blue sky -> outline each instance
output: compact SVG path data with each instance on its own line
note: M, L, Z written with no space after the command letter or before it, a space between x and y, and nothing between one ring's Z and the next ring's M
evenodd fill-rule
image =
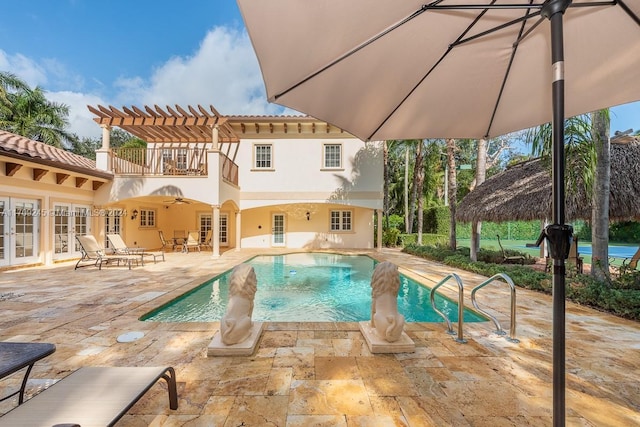
M71 130L81 136L100 137L100 129L93 121L87 105L139 106L148 105L212 105L223 114L295 114L276 105L267 103L260 71L235 0L188 0L182 3L145 0L28 0L3 2L0 24L0 70L13 72L32 86L38 85L45 89L49 99L70 106ZM617 130L640 129L640 102L611 109L612 133Z

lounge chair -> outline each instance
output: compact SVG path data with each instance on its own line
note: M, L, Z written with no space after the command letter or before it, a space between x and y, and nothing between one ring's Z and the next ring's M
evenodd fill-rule
M116 255L126 255L139 256L141 260L142 265L144 265L144 257L152 257L155 263L157 262L157 258L161 258L164 262L164 252L147 252L142 248L129 248L119 234L107 234L107 238L109 241Z
M609 264L614 273L615 273L619 276L632 272L636 270L638 266L638 262L640 261L640 247L634 254L631 258L627 257L623 259L621 265L618 267L613 264L613 262L617 257L609 257Z
M524 264L525 257L521 255L508 256L505 251L501 243L499 234L497 237L498 243L502 253L503 259L502 263L515 263Z
M183 252L189 252L190 249L193 248L197 249L199 253L201 250L201 245L199 241L199 231L195 230L197 231L189 231L187 238L183 245Z
M158 380L163 379L167 382L169 398L169 407L173 410L178 408L177 390L175 372L172 367L82 367L7 413L0 418L0 426L52 426L57 425L91 427L113 426Z
M82 256L80 260L76 263L75 269L88 266L97 266L100 270L103 263L117 263L118 266L122 262L126 264L131 270L132 263L135 262L137 263L140 258L139 256L123 255L107 255L102 247L98 243L93 235L75 236L79 244Z

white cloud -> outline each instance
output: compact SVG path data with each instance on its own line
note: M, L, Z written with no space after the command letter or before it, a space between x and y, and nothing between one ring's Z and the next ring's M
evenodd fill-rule
M76 92L64 91L59 92L53 92L47 93L47 98L52 101L64 104L69 107L69 113L70 131L82 137L101 138L102 131L98 124L94 122L95 115L88 110L87 105L95 106L109 104L98 96Z
M54 81L60 86L58 82L66 78L67 91L46 92L48 99L68 105L70 110L71 131L82 137L100 137L102 131L93 120L94 116L87 110L87 105L111 105L118 107L135 105L139 107L157 104L163 108L167 105L194 106L199 104L206 108L211 104L223 115L265 114L297 114L288 109L267 102L262 79L256 57L246 32L228 27L216 27L207 33L197 50L192 56L172 58L158 68L149 71L149 76L114 77L113 82L105 82L100 88L102 95L81 92L84 78L70 74L61 63L50 59L40 64L22 55L8 56L0 49L0 69L12 71L32 86L40 85L47 89L47 82ZM111 95L104 94L108 86L114 89Z
M47 82L47 72L43 65L38 64L33 60L21 54L9 55L1 49L0 51L0 70L7 71L17 76L24 81L31 87L40 86L46 86Z
M213 105L220 113L232 115L243 114L277 114L283 108L267 103L263 83L253 48L246 33L226 27L216 27L208 33L194 55L189 57L174 57L154 71L149 81L145 82L138 77L127 79L120 79L117 83L120 90L119 99L123 104L150 105L157 104L162 107L169 105Z

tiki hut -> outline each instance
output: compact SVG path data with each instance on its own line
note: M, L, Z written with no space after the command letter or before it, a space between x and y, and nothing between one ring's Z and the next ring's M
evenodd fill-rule
M550 164L542 159L534 159L513 166L502 172L491 177L468 194L457 207L456 219L461 222L484 221L498 222L522 220L549 220L552 216L552 185ZM640 219L640 138L630 138L621 143L611 143L610 216L610 221ZM574 187L566 185L566 221L571 222L577 219L589 220L591 216L591 197L585 193L584 185L579 183Z

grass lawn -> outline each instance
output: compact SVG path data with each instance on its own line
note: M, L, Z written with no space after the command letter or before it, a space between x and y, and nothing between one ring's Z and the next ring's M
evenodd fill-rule
M526 247L526 244L532 244L536 241L520 240L507 240L501 238L502 246L506 249L511 249L531 255L533 257L540 257L540 252L539 248L530 248ZM590 253L583 252L582 247L590 247L591 243L579 241L580 255L583 259L585 264L591 264L592 259ZM497 239L481 239L481 247L494 250L500 250ZM638 247L638 245L622 243L610 244L616 247L629 247L633 253ZM470 239L457 239L458 246L465 247L470 247ZM622 264L624 257L612 258L612 264L618 266Z

